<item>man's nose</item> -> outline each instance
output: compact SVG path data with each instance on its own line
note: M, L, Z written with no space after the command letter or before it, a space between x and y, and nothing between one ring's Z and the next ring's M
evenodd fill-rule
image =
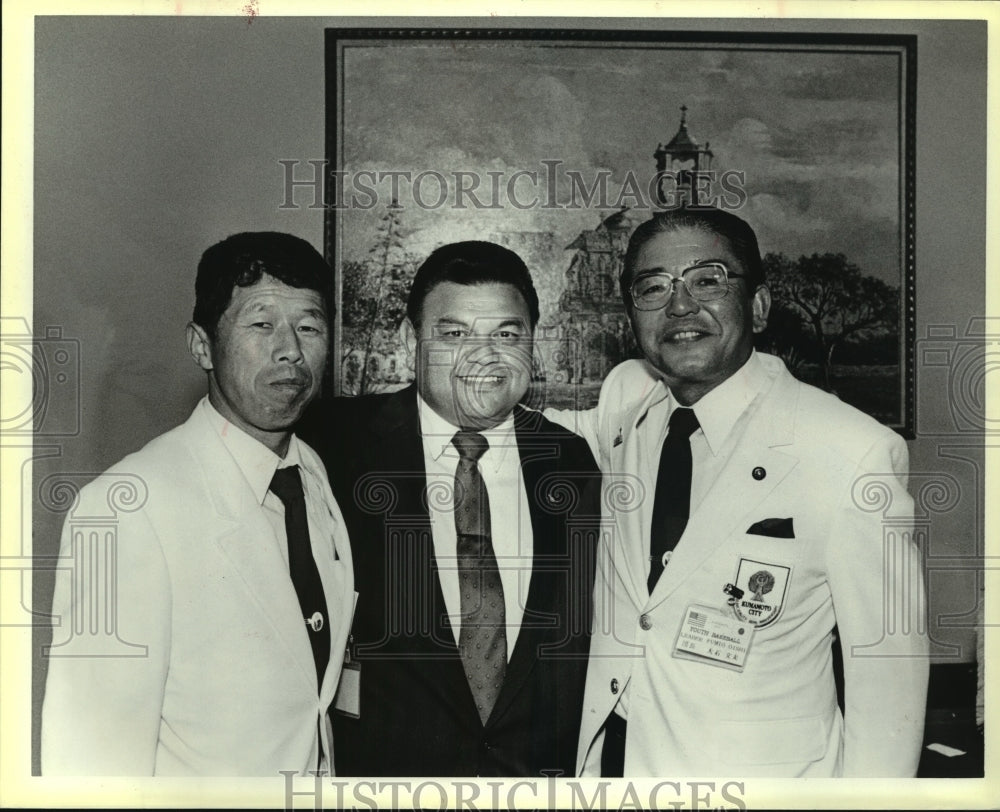
M701 309L698 302L691 294L682 278L675 278L672 282L672 294L666 305L667 314L673 316L682 316L697 312Z
M301 363L303 356L299 335L291 325L285 325L275 328L275 360L290 363Z

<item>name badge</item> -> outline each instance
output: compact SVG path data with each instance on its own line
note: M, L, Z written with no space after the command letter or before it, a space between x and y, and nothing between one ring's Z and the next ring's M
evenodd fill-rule
M754 625L725 615L714 608L701 605L690 605L684 614L672 656L742 672L754 636Z
M340 680L334 701L334 707L337 712L352 718L360 718L360 689L361 673L360 662L345 662L341 672Z
M348 643L343 660L340 678L334 700L334 709L341 714L353 718L360 718L360 696L361 664L353 656L354 638L352 633L348 639ZM354 592L354 599L355 607L357 602L358 593Z

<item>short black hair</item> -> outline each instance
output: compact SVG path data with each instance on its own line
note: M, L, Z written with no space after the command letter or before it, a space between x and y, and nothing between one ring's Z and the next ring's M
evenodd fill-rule
M463 241L442 246L433 251L416 272L407 301L407 317L414 326L420 326L423 302L433 288L443 282L452 282L463 285L474 285L488 283L509 284L518 290L528 306L532 330L539 320L539 306L538 297L529 271L525 263L514 251L494 243L483 241Z
M196 299L192 320L204 329L214 340L219 321L231 301L235 286L246 287L256 284L265 273L291 287L310 289L321 293L329 320L334 316L334 282L332 270L319 252L306 240L281 232L243 232L231 236L213 245L204 252L198 265L195 287Z
M640 224L631 235L625 256L620 281L621 294L627 307L631 306L629 291L639 252L643 245L658 234L671 232L683 228L692 228L723 237L727 242L732 252L741 262L746 275L747 290L750 295L765 282L765 275L756 234L748 223L736 215L721 209L705 206L672 209L656 213L651 219Z

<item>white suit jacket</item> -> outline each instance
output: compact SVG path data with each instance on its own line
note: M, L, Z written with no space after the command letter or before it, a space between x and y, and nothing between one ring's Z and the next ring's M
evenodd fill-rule
M326 596L332 652L321 689L297 596L273 530L251 488L199 404L187 422L157 438L82 489L64 528L53 606L55 625L42 719L42 773L49 775L273 775L284 769L302 772L318 768L321 741L326 769L332 746L327 710L336 691L353 609L353 573L346 527L324 476L320 477L335 530L332 538L310 538ZM322 474L324 467L312 450L300 442L303 464ZM88 517L107 517L113 504L114 521L98 520L99 532L91 532ZM95 604L108 600L113 611L95 614ZM95 629L92 617L107 618Z
M627 685L628 713L624 775L906 776L915 774L921 746L928 671L921 562L912 538L912 500L906 491L907 446L895 433L831 395L795 380L777 357L758 355L766 373L765 388L750 405L747 426L687 526L651 596L647 590L649 526L656 483L640 482L635 472L646 470L666 427L644 420L650 407L670 395L645 362L629 360L609 373L596 410L558 418L587 437L605 475L604 540L599 550L594 624L577 767L583 775L599 775L604 722ZM737 617L722 588L761 570L771 575L771 587L742 672L674 656L681 626L690 605L708 606L728 617ZM831 653L832 632L836 623L844 651L845 713L838 709Z

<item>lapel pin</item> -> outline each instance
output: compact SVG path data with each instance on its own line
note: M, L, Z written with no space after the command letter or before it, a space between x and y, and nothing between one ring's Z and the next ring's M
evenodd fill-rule
M613 442L613 447L617 447L623 443L622 428L619 428L618 433Z
M766 476L766 471L763 467L757 466L752 471L752 476L754 479L759 481L764 479Z
M730 596L730 602L731 604L742 598L745 594L743 590L731 583L727 583L723 589L724 593Z

